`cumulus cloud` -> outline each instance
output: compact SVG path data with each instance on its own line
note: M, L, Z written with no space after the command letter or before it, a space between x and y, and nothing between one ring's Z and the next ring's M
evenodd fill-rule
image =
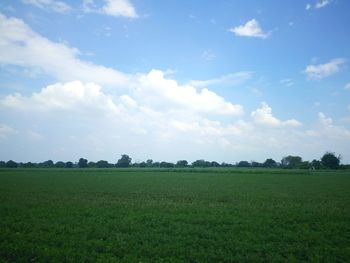
M166 107L173 105L185 107L186 109L190 109L197 112L218 114L239 115L243 113L243 107L240 105L236 105L226 101L224 98L219 96L215 93L205 88L198 91L191 85L179 85L174 79L166 79L163 72L159 70L153 70L146 75L142 75L139 79L137 87L135 89L137 95L144 100L148 100L153 105L161 104Z
M335 58L337 59L333 59L327 63L323 64L313 65L308 65L304 71L305 75L306 73L309 79L318 80L332 75L340 71L341 67L346 61L345 59L341 58Z
M54 42L36 33L26 24L22 20L15 18L8 18L0 13L0 64L9 65L13 65L31 68L49 75L60 81L65 81L80 80L86 82L95 82L103 85L124 86L128 81L129 76L126 74L111 68L98 65L79 59L80 50L67 46L66 44Z
M331 137L344 140L345 138L350 139L350 130L349 130L342 126L334 125L333 120L331 117L327 117L323 112L319 112L318 116L319 118L319 122L321 126L321 129L319 129L318 133L321 134Z
M282 121L273 116L271 106L270 108L268 104L264 102L261 105L261 107L251 113L251 115L255 123L264 125L268 126L277 127L287 126L292 127L297 127L301 125L302 124L298 121L294 119L286 120L287 121Z
M51 11L61 13L68 13L73 8L66 3L62 1L50 0L21 0L24 2L22 3L33 5L37 7L47 11Z
M256 19L251 19L243 25L231 28L229 31L234 33L235 35L240 36L251 37L255 37L264 39L268 38L270 34L263 31L258 22Z
M35 93L29 97L23 96L20 94L9 95L0 101L2 106L24 111L38 111L45 112L53 110L80 111L93 107L95 111L98 109L107 112L115 113L119 112L118 108L111 97L105 94L101 91L101 87L93 83L88 83L84 84L79 81L75 81L62 84L63 83L58 83L45 87L39 92Z
M138 15L134 7L130 2L129 0L105 0L105 4L101 7L97 7L94 2L94 0L85 0L84 3L84 11L89 12L91 12L103 14L111 16L119 17L119 16L131 18L136 18L139 16Z

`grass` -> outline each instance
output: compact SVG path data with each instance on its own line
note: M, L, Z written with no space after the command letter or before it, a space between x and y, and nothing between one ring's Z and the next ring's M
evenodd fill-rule
M0 173L0 262L192 262L350 262L350 171L325 171L319 172L252 169L180 169L176 170L102 169L48 169L2 169Z

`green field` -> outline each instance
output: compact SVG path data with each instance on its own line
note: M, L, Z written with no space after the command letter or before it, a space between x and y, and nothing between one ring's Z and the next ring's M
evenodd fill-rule
M0 262L278 262L350 262L350 171L324 171L316 172L304 171L216 169L200 170L167 170L69 169L19 169L7 170L0 170Z

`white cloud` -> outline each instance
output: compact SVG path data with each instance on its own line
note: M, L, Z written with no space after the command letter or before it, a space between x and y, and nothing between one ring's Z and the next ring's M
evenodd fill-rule
M346 84L344 88L346 90L350 90L350 82Z
M206 80L193 80L188 83L196 87L208 87L213 85L222 86L236 86L241 84L245 82L250 79L251 79L252 75L252 72L246 71L243 71L234 73L224 75L220 77Z
M317 131L319 135L324 135L328 137L332 137L338 139L350 139L350 130L349 130L342 126L334 125L333 122L332 118L328 117L323 113L319 111L319 122L321 126L321 128Z
M69 5L64 2L55 0L21 0L26 4L30 4L35 6L44 10L56 12L61 13L68 13L72 9Z
M337 59L333 59L327 63L323 64L315 65L308 65L304 71L307 75L309 79L321 79L327 77L336 73L340 71L341 67L346 61L345 59L341 58L335 58Z
M230 32L233 32L235 35L240 36L251 37L255 37L264 39L268 38L270 34L263 31L259 24L257 20L253 19L251 20L250 20L243 25L238 26L230 29Z
M292 79L288 78L284 79L281 79L280 82L281 84L287 87L290 87L294 85L294 83Z
M203 60L208 61L214 60L216 57L215 53L211 50L209 49L204 51L203 50L201 57Z
M0 64L9 65L13 65L31 68L35 70L40 69L40 71L52 76L60 81L67 81L80 80L86 82L95 82L103 85L124 86L128 81L129 76L114 69L94 64L90 62L84 61L78 58L80 52L78 49L70 47L63 43L53 42L31 30L22 20L14 18L8 18L0 13L0 47L1 53L0 60Z
M6 139L11 135L16 133L16 130L9 126L8 125L0 124L0 140Z
M3 106L24 111L38 111L45 112L54 110L77 111L81 111L93 107L96 112L97 109L116 113L120 111L112 99L112 98L106 95L101 91L101 87L93 83L84 84L79 81L64 83L58 83L47 86L37 93L33 93L31 97L26 97L19 94L11 95L6 96L0 103Z
M315 8L320 9L318 8L322 8L330 4L332 2L329 0L320 0L315 4Z
M272 110L267 103L263 102L261 105L261 107L251 113L251 115L255 123L269 126L274 127L279 127L283 126L296 127L300 126L302 124L300 122L294 119L286 120L287 121L282 121L278 119L272 115Z
M139 81L135 88L137 96L144 100L146 99L150 104L162 107L168 107L171 105L181 106L198 112L207 113L221 114L238 115L243 113L243 107L240 105L235 105L227 101L222 97L211 91L206 88L204 88L198 91L191 85L179 85L174 79L166 79L163 72L158 70L153 70L146 75L142 75L139 79Z
M85 0L84 3L84 10L87 12L91 12L103 14L111 16L119 17L119 16L131 18L136 18L139 16L138 15L134 7L130 2L129 0L105 0L105 4L101 7L97 7L94 2L94 0Z
M319 0L313 5L309 3L305 5L307 6L305 8L306 10L317 9L323 8L327 6L333 2L333 0Z

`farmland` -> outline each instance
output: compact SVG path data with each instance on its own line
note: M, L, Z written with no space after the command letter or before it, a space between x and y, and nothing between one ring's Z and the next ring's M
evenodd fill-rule
M7 262L169 262L281 262L350 262L350 171L322 171L263 169L236 169L33 169L0 169L0 261Z

